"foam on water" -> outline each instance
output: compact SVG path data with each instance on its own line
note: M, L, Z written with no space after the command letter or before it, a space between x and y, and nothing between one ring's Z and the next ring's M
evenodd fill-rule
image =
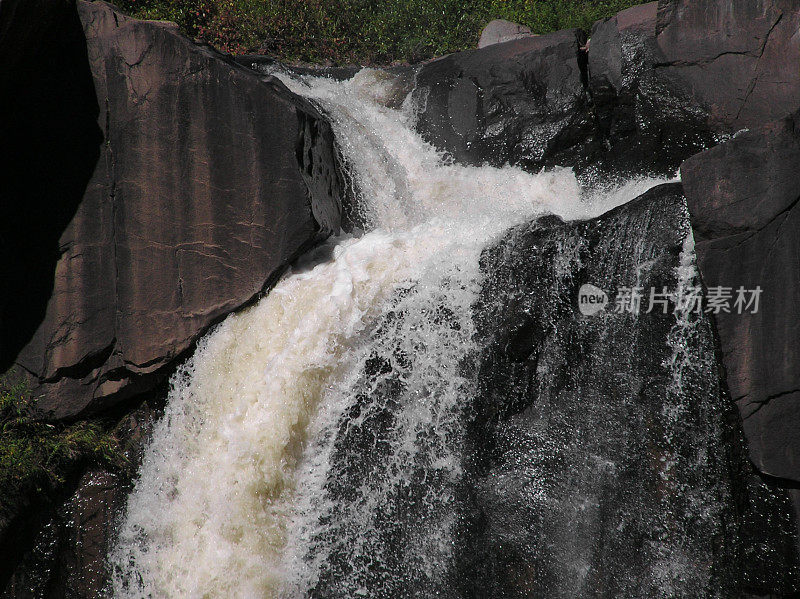
M300 594L317 583L332 540L322 531L325 513L339 518L327 532L341 531L349 543L363 543L363 552L381 550L370 535L377 515L395 486L415 468L423 468L440 483L420 500L430 519L425 538L415 539L419 560L406 556L425 578L438 577L437 565L447 561L450 525L441 508L447 506L448 484L459 477L458 404L470 382L459 366L473 348L471 308L479 289L479 251L509 227L550 212L568 219L587 218L630 199L659 181L643 180L584 200L574 175L564 168L536 175L513 168L467 167L448 163L412 130L413 111L408 101L398 110L386 107L397 83L383 72L365 69L350 81L282 77L290 88L317 103L330 117L347 164L359 190L360 211L369 231L359 238L334 238L287 274L260 303L228 318L203 339L193 357L174 375L165 414L156 425L111 556L115 597L258 597ZM344 413L357 397L367 397L380 380L364 381L365 364L377 354L391 356L391 369L404 388L389 440L385 475L372 477L349 506L332 505L325 490L333 442ZM357 596L363 583L356 576L347 592ZM362 420L381 408L380 404L361 411Z

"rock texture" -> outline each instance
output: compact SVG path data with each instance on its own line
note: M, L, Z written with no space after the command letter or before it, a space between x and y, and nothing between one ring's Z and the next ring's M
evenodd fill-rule
M464 163L501 165L507 162L534 169L547 165L576 163L583 154L582 145L593 130L583 79L581 47L586 40L578 29L533 37L526 37L476 50L458 53L427 63L417 75L417 86L413 93L418 115L417 128L426 139L447 152L456 160Z
M708 122L717 130L730 133L783 117L800 107L800 34L800 7L795 0L660 0L658 5L657 44L660 55L655 67L660 77L680 88L706 111Z
M707 124L704 111L671 82L660 76L654 65L660 60L656 37L657 2L652 2L625 10L614 17L596 23L592 30L588 53L588 87L592 98L597 137L600 142L595 155L603 169L625 174L646 172L672 174L683 159L715 143L716 135Z
M493 44L501 43L532 35L531 30L524 26L502 19L496 19L487 24L482 31L477 47L480 49Z
M180 35L173 24L131 20L104 2L79 2L77 7L85 34L95 119L92 154L100 157L57 241L58 255L44 319L16 357L16 364L30 375L41 411L53 418L69 418L103 408L151 388L209 326L258 295L286 263L320 238L338 230L340 222L340 176L329 125L312 106L289 92L278 80L262 78L204 46L198 46ZM41 177L52 176L45 166Z
M762 484L747 461L736 408L721 388L711 323L705 314L674 313L675 304L648 312L645 300L639 313L614 311L621 286L675 291L680 283L677 267L689 258L684 240L691 227L679 184L656 187L637 199L594 220L566 224L552 216L512 230L500 242L484 251L480 265L486 276L475 312L479 339L486 349L479 356L479 389L472 419L467 465L468 479L464 541L456 548L462 561L458 579L471 594L486 597L695 597L790 596L799 590L800 573L795 545L796 524L787 492ZM587 282L609 292L611 306L592 316L584 316L578 309L578 289ZM696 276L682 270L684 284L694 284Z
M701 0L663 0L631 8L594 25L586 50L581 35L571 30L534 38L525 38L449 56L422 66L418 79L419 130L428 140L461 162L500 164L509 163L533 170L556 164L573 167L589 176L595 172L673 174L683 160L744 128L764 124L800 108L800 35L800 8L791 0Z
M709 287L730 287L735 296L737 288L762 289L758 312L740 314L734 309L714 315L731 395L739 405L750 444L751 457L761 471L772 476L800 482L800 206L800 117L799 113L740 135L729 141L687 160L681 169L697 244L697 255L705 285Z

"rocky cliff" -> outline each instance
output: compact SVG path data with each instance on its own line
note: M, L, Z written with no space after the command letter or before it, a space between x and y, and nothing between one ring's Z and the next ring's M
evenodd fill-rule
M486 597L714 597L787 596L800 590L795 519L788 491L760 482L747 458L735 406L721 387L711 317L675 299L698 283L691 257L689 214L679 183L656 187L632 202L587 222L563 223L553 216L513 230L482 254L481 267L486 275L476 313L478 332L486 349L480 355L480 386L470 432L471 453L467 544L462 548L464 588L476 588ZM627 302L623 290L638 287L672 293L669 305ZM581 309L579 291L587 283L607 292L609 302L594 313Z
M791 2L742 2L663 0L631 8L595 24L587 43L577 30L530 36L435 60L421 67L414 95L419 110L418 129L429 141L461 162L518 165L530 170L558 164L572 165L587 182L634 173L674 175L681 166L698 244L701 273L707 286L767 286L762 312L751 319L725 313L714 316L721 337L727 384L741 408L754 459L765 474L798 482L797 379L800 363L797 353L796 225L793 220L798 168L796 116L780 121L800 108L800 7Z
M49 263L31 264L24 253L14 265L16 279L47 279L50 291L33 289L26 303L47 306L38 325L19 330L30 309L17 299L7 299L4 339L13 340L3 353L27 374L42 413L57 420L105 410L122 400L151 389L210 325L258 295L286 264L316 240L340 229L340 182L330 127L312 106L292 94L276 79L264 79L212 50L185 39L172 24L131 20L104 2L78 2L77 12L86 42L73 30L76 64L70 66L83 77L81 92L88 111L60 143L59 152L82 160L83 174L65 199L57 191L61 156L52 155L36 174L23 166L15 173L9 203L24 207L26 196L44 211L66 212L51 229ZM27 234L14 219L6 221L12 245ZM38 186L25 190L26 182L36 178L50 181L51 193L43 197ZM9 126L36 121L25 104ZM39 131L37 135L46 140L60 131ZM87 58L76 60L83 48ZM30 132L14 131L21 138Z
M662 0L627 10L584 33L574 29L536 37L515 33L515 39L432 61L416 69L417 128L429 141L462 163L517 164L531 171L556 164L573 166L584 179L641 172L673 174L682 163L683 188L671 187L585 226L543 221L514 232L484 255L484 269L491 275L482 309L482 333L490 348L481 359L486 372L472 432L476 458L468 467L478 489L467 501L468 542L489 547L490 561L466 568L462 579L487 592L514 596L533 591L525 564L550 577L548 559L574 551L562 543L585 489L563 472L591 472L609 484L592 495L581 521L588 531L609 520L629 531L582 550L579 558L608 574L589 581L622 594L631 593L624 571L639 558L626 552L628 542L658 551L658 540L641 531L656 530L708 570L690 572L712 593L791 593L797 571L785 490L800 485L800 360L797 349L800 293L798 243L800 62L800 10L792 0ZM278 81L181 36L171 24L130 20L105 2L1 0L0 10L0 138L9 149L1 162L0 263L5 291L0 299L0 369L29 382L40 415L55 422L128 412L157 387L212 325L260 295L296 256L341 227L343 186L334 138L325 116ZM508 261L544 248L564 264L558 240L579 240L594 282L623 283L598 252L609 244L602 230L642 237L655 261L650 284L672 284L682 235L692 225L703 286L763 288L760 312L748 315L722 312L698 322L694 350L706 356L717 350L720 362L699 361L686 376L695 387L677 395L647 335L670 337L675 322L653 315L631 327L605 327L574 316L574 282L538 263L517 271ZM0 551L9 574L23 560L6 590L13 597L35 588L51 596L91 596L103 586L106 535L126 482L109 471L78 472L58 507L27 524L39 536L21 541L0 531ZM509 513L527 501L526 488L500 497L491 486L496 477L522 481L530 464L520 460L516 445L537 442L547 449L527 456L552 474L551 490L569 499L569 510L527 505L532 517L547 521L542 539L525 538ZM572 417L601 432L607 422L631 420L627 450L592 439L566 440L565 423ZM661 485L658 478L667 458L716 500L687 506L678 489ZM741 458L737 419L725 407L725 397L737 401L753 462L768 483L758 479ZM128 415L119 431L140 440L148 407ZM743 540L729 553L718 553L715 541L732 531L713 528L723 519ZM609 380L589 376L596 361L613 362L626 377ZM678 426L662 414L664 394L684 412ZM515 290L504 308L495 304L492 288ZM703 520L698 504L717 511L720 519ZM642 511L635 522L611 505ZM594 390L605 389L618 403L601 402ZM651 502L672 515L662 522L650 508ZM716 487L710 479L726 467L730 475ZM687 466L704 452L706 461L696 473ZM547 285L564 286L561 296L541 292ZM531 321L530 310L560 315ZM690 444L712 430L708 447ZM558 356L565 356L572 372L557 369ZM606 349L598 340L611 335L615 344Z
M188 40L172 24L129 19L107 3L54 0L32 3L3 0L0 6L0 135L4 148L0 212L0 259L4 284L0 312L2 372L11 367L8 378L25 378L40 415L55 422L101 415L113 421L132 409L159 385L200 336L223 317L259 296L297 255L340 228L342 175L330 127L319 112L275 79L263 77L211 49ZM12 596L31 592L94 595L104 582L105 538L126 481L112 472L67 475L66 502L20 502L16 515L0 527L0 589L21 558L27 565L16 572L8 588ZM125 439L141 440L142 432L122 424L116 431Z

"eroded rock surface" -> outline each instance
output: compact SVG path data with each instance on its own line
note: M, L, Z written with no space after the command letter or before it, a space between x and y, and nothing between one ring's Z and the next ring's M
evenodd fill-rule
M129 19L105 2L79 2L77 7L85 34L102 142L98 144L99 159L75 212L58 240L60 256L55 266L52 291L43 321L15 360L29 374L41 411L53 418L65 418L100 409L150 388L210 325L258 295L282 266L320 238L338 230L341 210L339 173L329 125L311 105L289 92L278 80L264 79L210 49L185 39L173 24Z
M650 311L644 298L639 311L615 310L623 287L674 292L697 278L687 270L691 255L685 240L691 226L680 185L658 186L632 202L587 222L563 223L553 216L512 230L481 256L481 268L486 275L476 313L479 338L486 348L481 352L478 397L471 426L465 526L460 577L464 588L485 597L696 597L789 596L798 591L798 560L795 546L796 524L788 492L761 483L748 461L735 406L720 386L713 330L708 315L676 312L674 303ZM578 290L586 283L607 291L611 304L595 315L583 315L578 306Z
M705 286L726 288L735 297L739 288L747 290L762 289L758 311L732 309L714 315L730 392L740 409L749 441L751 457L761 471L772 476L800 482L800 210L800 112L740 135L723 144L691 158L682 165L681 171L697 243L697 255Z

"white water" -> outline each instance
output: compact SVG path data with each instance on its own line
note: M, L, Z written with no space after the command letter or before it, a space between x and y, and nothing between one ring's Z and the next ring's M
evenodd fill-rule
M471 307L480 285L478 261L481 250L508 227L550 212L567 219L586 218L629 200L659 181L639 181L587 201L569 169L534 175L512 168L466 167L448 164L413 132L411 105L396 111L385 106L395 89L392 78L379 71L365 70L346 83L314 78L285 83L316 102L331 116L338 141L360 192L361 209L369 230L363 237L334 239L291 272L258 304L226 320L202 340L195 354L174 377L165 415L155 428L110 559L114 567L113 594L117 597L265 597L301 595L317 582L332 545L348 542L351 552L380 560L380 542L374 538L374 523L396 486L418 467L440 483L421 499L425 534L415 537L406 561L422 578L435 578L448 559L450 522L446 516L449 482L459 479L459 435L456 418L471 376L459 367L473 349ZM345 430L358 426L383 406L368 404L372 392L391 377L364 378L365 366L374 355L387 356L394 376L402 385L396 419L386 436L390 446L384 472L356 491L352 505L334 505L326 494L332 447L344 412L352 407L358 393L368 400L358 422L345 422ZM365 591L357 577L346 591L354 596Z

